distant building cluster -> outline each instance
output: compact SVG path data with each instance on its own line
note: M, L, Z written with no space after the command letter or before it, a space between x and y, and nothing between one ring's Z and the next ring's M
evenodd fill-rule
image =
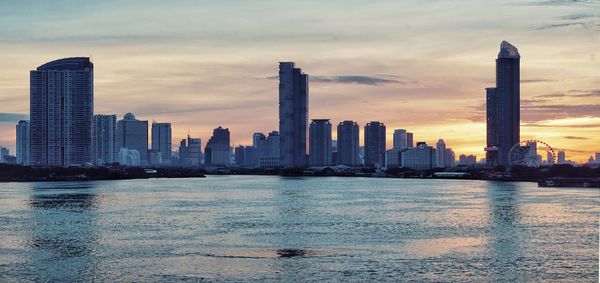
M229 129L220 126L214 129L203 150L201 138L188 136L181 140L174 152L171 123L152 121L150 138L148 120L138 120L132 113L127 113L119 120L115 114L94 114L94 69L89 57L79 57L60 59L42 65L30 72L30 121L18 121L16 128L16 156L9 155L8 149L0 147L0 163L13 163L36 166L102 166L116 164L127 166L239 167L250 168L287 168L326 167L355 168L362 167L387 168L411 168L417 170L463 166L475 166L483 162L488 166L509 165L509 154L512 147L520 141L520 121L520 56L516 47L503 40L496 62L496 87L486 88L486 107L487 141L485 158L478 163L476 156L461 154L457 159L453 150L440 138L434 147L424 142L414 142L414 134L404 129L393 129L393 148L387 149L387 130L384 122L372 121L363 126L363 145L360 144L360 124L351 120L344 120L335 125L328 119L312 119L309 124L309 76L291 62L279 62L279 129L266 134L254 133L251 145L232 146ZM564 151L559 151L556 159L550 152L544 161L539 155L539 164L568 164ZM589 163L600 164L600 153L590 157ZM333 126L338 132L335 140L332 135Z

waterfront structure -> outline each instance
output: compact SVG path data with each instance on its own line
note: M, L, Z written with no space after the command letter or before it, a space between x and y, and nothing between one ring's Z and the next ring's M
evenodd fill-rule
M93 65L88 57L75 57L56 60L45 64L30 72L30 164L36 166L61 166L82 165L92 161L92 127L93 105Z
M500 47L500 51L496 60L496 88L486 88L486 111L487 135L486 160L489 166L502 165L509 165L508 157L511 148L520 141L520 55L517 48L506 41L502 41Z
M213 130L213 135L208 141L205 148L205 165L223 166L231 164L230 163L231 146L230 145L230 131L226 128L219 127Z
M22 165L30 165L30 126L29 121L21 120L16 126L16 159L17 157L16 163Z
M179 165L185 167L196 167L201 165L201 138L193 138L188 135L186 139L181 139L180 143L178 151L179 151Z
M394 131L393 138L393 149L403 149L407 148L407 131L404 129L397 129Z
M152 133L151 137L152 141L151 145L152 151L155 156L153 165L169 165L172 151L172 132L171 123L164 123L152 122Z
M340 122L337 127L337 164L341 165L352 166L357 166L361 165L361 161L359 151L360 146L359 143L359 134L360 129L358 123L353 121L347 120L346 121Z
M117 122L117 138L116 143L117 149L125 148L131 150L135 150L139 153L141 165L146 165L148 162L148 120L137 120L135 116L131 113L128 113L123 116L123 119Z
M331 124L329 119L313 119L310 125L309 132L310 130L309 139L309 162L310 166L327 166L332 165L332 133Z
M280 62L279 67L279 122L280 144L280 165L283 167L306 167L306 148L307 136L308 114L308 75L303 73L300 68L296 68L293 62Z
M404 149L392 148L394 149L387 150L386 153L386 161L385 159L386 168L392 168L401 167L402 165L402 151L406 149Z
M384 124L377 121L373 121L366 124L364 128L364 140L365 144L364 155L364 162L365 166L385 166L386 138L386 128Z
M105 115L100 114L94 115L93 122L93 144L92 148L93 154L93 163L99 166L112 163L117 162L118 149L116 145L116 131L117 119L116 115Z
M118 155L118 160L120 165L133 167L142 165L140 155L138 151L134 149L120 148Z
M446 160L445 156L446 152L446 145L443 139L439 139L436 145L436 167L441 168L445 168L446 166Z
M416 170L429 170L434 168L436 164L436 157L435 153L436 151L433 147L429 146L424 142L418 142L416 147L411 147L401 152L401 161L402 167L410 168Z
M559 151L557 155L558 156L557 159L557 164L564 164L568 163L566 161L566 155L564 151Z
M414 147L413 138L413 133L409 132L408 131L406 135L407 141L406 146L408 147L406 148L410 148Z

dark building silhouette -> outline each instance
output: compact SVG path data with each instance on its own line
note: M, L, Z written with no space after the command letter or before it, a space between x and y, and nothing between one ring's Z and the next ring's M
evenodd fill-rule
M306 162L307 125L308 123L308 75L304 74L300 68L295 68L293 62L280 62L279 69L279 121L280 143L280 165L283 167L306 167Z
M116 144L119 151L123 148L130 150L134 150L138 152L140 157L140 165L146 165L148 161L148 120L137 120L132 113L128 113L123 116L123 119L117 122L117 139Z
M195 167L201 165L201 138L193 138L188 135L186 139L181 139L179 147L179 165L186 167Z
M93 128L93 162L97 165L102 165L117 162L118 149L116 146L116 127L117 121L116 115L104 115L100 114L98 115L94 115Z
M386 138L386 128L384 124L377 121L373 121L365 125L364 130L364 140L365 144L364 149L364 162L365 166L373 166L377 165L381 166L385 166Z
M331 124L328 119L313 119L310 125L309 132L310 130L309 141L309 162L310 166L327 166L332 165L332 151Z
M205 165L230 165L230 155L231 151L230 140L230 133L227 128L223 128L219 126L219 127L213 130L213 135L207 142L205 149Z
M517 48L504 40L500 47L500 51L496 60L496 88L490 88L486 89L487 133L486 162L490 165L508 165L508 158L510 149L519 142L520 138L520 56Z
M159 164L165 165L169 165L171 157L172 149L172 132L171 123L164 123L152 122L152 135L151 137L152 141L151 145L152 151L156 153L160 160Z
M337 164L349 166L359 166L361 162L359 154L359 127L357 123L353 121L343 121L338 124L337 129Z
M92 162L92 127L93 105L93 65L88 57L72 57L53 61L45 64L30 72L30 133L31 165L38 166L67 166Z

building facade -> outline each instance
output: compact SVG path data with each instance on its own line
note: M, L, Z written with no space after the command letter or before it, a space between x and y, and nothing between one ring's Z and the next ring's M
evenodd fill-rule
M364 150L364 162L365 166L385 166L386 138L386 128L384 124L377 121L373 121L366 124L364 128L364 143L365 141Z
M172 152L172 132L171 123L163 123L153 122L152 124L151 137L152 141L151 146L152 150L160 161L159 163L154 165L170 165L171 156Z
M308 121L308 75L304 74L300 68L295 68L294 62L281 62L279 66L279 122L280 144L280 165L283 167L306 167L306 162L307 131Z
M93 105L93 65L88 57L75 57L56 60L45 64L30 72L30 144L31 164L35 166L60 166L83 165L92 161L92 127Z
M224 166L230 164L231 145L230 147L230 133L227 128L223 128L219 126L219 127L213 130L213 136L209 139L205 148L205 164L215 166Z
M332 165L332 131L331 124L329 119L313 119L310 125L309 132L310 130L309 139L309 162L310 166L328 166Z
M409 132L407 132L407 148L411 148L415 146L414 145L413 140L414 140L413 133Z
M137 120L131 112L124 115L123 119L117 122L117 138L116 145L118 150L124 148L138 151L140 158L140 164L143 166L148 164L148 121L144 120Z
M510 150L515 144L519 143L520 137L520 55L517 48L504 40L500 46L500 51L496 60L496 88L487 88L486 93L487 128L486 162L490 165L509 165L509 154Z
M116 129L117 121L116 115L94 115L93 124L93 160L94 164L99 166L112 163L117 162L118 149L116 145Z
M29 121L21 120L16 126L16 155L17 161L16 159L17 164L24 165L30 165L30 126Z
M337 127L337 164L341 165L352 166L357 166L361 165L361 159L359 155L359 151L360 147L359 142L359 126L356 122L347 120L339 123Z
M436 164L436 151L433 147L429 146L424 142L418 142L416 147L412 147L402 151L401 155L401 159L402 167L410 168L416 170L430 170L434 168Z
M404 129L397 129L394 131L393 138L393 149L399 149L401 150L407 148L407 131Z
M195 167L200 166L202 162L201 143L201 138L193 138L188 135L186 139L181 139L179 147L179 165L185 167Z
M436 161L435 166L439 168L445 168L446 166L446 160L445 156L446 152L446 145L443 139L439 139L437 143L436 144Z

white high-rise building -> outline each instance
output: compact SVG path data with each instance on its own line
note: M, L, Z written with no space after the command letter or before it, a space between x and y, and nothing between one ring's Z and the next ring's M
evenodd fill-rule
M20 120L16 126L16 152L17 164L24 165L30 165L30 126L28 121Z
M416 147L405 149L401 154L401 159L402 167L405 167L417 170L429 170L435 167L436 158L435 154L436 150L423 142L418 142Z
M441 168L447 167L446 166L445 162L446 160L445 156L446 152L446 147L445 143L443 139L439 139L436 145L436 167Z

